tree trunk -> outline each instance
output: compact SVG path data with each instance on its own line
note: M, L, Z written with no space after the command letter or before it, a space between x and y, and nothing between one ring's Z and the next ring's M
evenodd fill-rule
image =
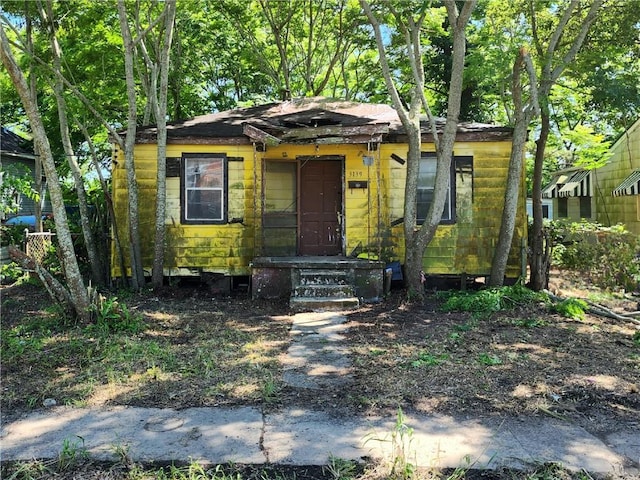
M77 122L82 132L89 147L92 163L96 171L101 187L107 207L109 217L109 221L113 237L115 253L117 257L121 272L122 281L127 285L126 267L124 259L124 252L122 246L111 195L106 181L101 171L101 166L91 137L86 127L82 123ZM107 270L105 274L109 273Z
M42 208L46 194L42 179L42 167L40 159L41 155L36 149L34 152L36 156L34 160L34 190L38 193L38 197L34 202L34 232L42 232L43 228L42 216L43 218ZM29 86L31 97L37 105L37 80L34 71L35 62L33 60L33 22L30 10L29 2L25 2L26 12L26 40L27 50L30 54L29 71Z
M519 196L521 189L522 172L528 127L533 117L539 115L539 107L537 98L535 70L528 54L525 49L521 49L514 63L513 72L513 89L514 113L515 122L507 181L505 192L505 198L500 233L494 254L489 282L490 286L502 286L504 281L508 259L514 232ZM523 101L523 85L521 81L521 72L524 66L529 71L530 101L525 105Z
M125 63L125 72L127 88L128 105L128 121L124 152L128 195L129 247L131 270L131 285L133 289L140 290L145 284L144 270L142 260L139 226L138 187L135 169L134 154L134 148L136 137L137 106L136 99L136 87L134 75L134 44L129 26L124 0L118 0L118 10L124 47Z
M405 240L405 256L404 260L405 270L405 280L409 298L422 297L424 289L422 283L422 258L424 250L421 246L416 223L417 211L417 188L421 150L421 137L419 117L416 117L413 122L409 122L405 125L409 144L409 149L407 159L407 168L405 184L404 230Z
M79 269L68 224L63 197L51 149L40 113L34 100L30 95L30 91L23 73L19 68L11 51L4 27L0 27L1 53L3 63L20 97L28 117L34 137L34 142L41 157L43 167L48 180L48 184L53 210L57 236L65 277L76 315L82 322L88 322L90 317L89 307L90 307L88 294Z
M548 238L543 227L542 200L541 192L542 190L542 176L544 161L545 150L550 128L550 119L549 115L548 104L543 107L541 118L541 122L539 138L536 142L536 147L533 180L533 190L532 194L533 206L533 222L531 244L530 273L530 287L537 292L548 287L548 276L550 257L550 247L548 244Z
M505 278L507 264L513 238L516 220L519 195L521 188L521 183L524 151L527 139L528 120L522 120L516 124L514 131L504 201L500 231L492 262L489 286L502 286Z
M95 285L104 285L106 280L105 269L102 258L98 253L94 235L91 229L86 191L84 187L84 182L71 141L68 122L66 102L64 98L64 88L60 77L56 76L54 81L53 90L56 99L62 144L74 180L78 201L81 227L85 245L89 259L92 280ZM49 31L53 57L53 67L62 73L61 62L62 53L56 35L52 0L48 0L46 12L41 8L41 17L44 22L49 24Z
M434 135L437 158L437 162L434 193L433 200L428 212L426 220L420 228L414 242L405 248L414 248L418 250L411 255L416 258L420 255L421 259L434 236L441 219L450 182L450 173L454 146L457 132L463 86L464 63L466 52L466 26L477 1L472 0L465 2L460 13L454 0L444 0L447 11L450 32L453 38L451 76L449 85L446 123L440 136ZM423 70L422 58L421 53L412 67L421 87L421 103L425 106L430 122L432 132L436 132L435 121L430 113L424 93ZM415 52L419 52L420 39L418 35L413 43ZM415 285L422 281L422 274L418 278L414 278L410 281ZM420 297L424 297L424 289L420 289Z
M9 246L8 250L10 258L24 269L34 271L37 275L53 300L60 305L64 312L69 315L74 315L74 310L73 301L69 293L63 285L45 269L41 266L32 258L28 256L14 246Z
M166 123L168 88L168 80L170 55L176 10L175 0L168 0L165 4L165 29L164 41L159 61L160 83L159 92L152 92L159 97L155 103L157 107L157 179L154 257L152 273L152 281L154 288L162 288L164 275L164 262L166 227L165 223L166 211L166 158L167 128Z
M448 95L447 121L440 137L437 131L435 121L430 112L427 99L424 93L424 67L422 57L420 32L426 13L422 13L417 19L409 18L405 21L394 11L393 13L405 37L407 56L410 62L415 84L411 104L408 111L401 100L394 83L386 55L385 45L379 22L366 0L359 0L374 30L383 76L394 106L407 133L409 144L405 190L404 228L405 238L405 269L407 286L410 297L424 298L424 289L422 283L423 256L428 245L433 238L442 217L450 178L450 167L457 129L461 101L466 43L465 27L476 4L475 0L466 1L459 13L454 0L445 0L450 29L453 39L451 78ZM416 211L417 183L421 153L421 138L420 119L421 106L427 111L436 149L437 162L434 195L425 221L416 232Z
M548 286L548 275L550 264L551 247L550 240L543 226L542 203L542 179L545 150L550 130L550 96L552 87L566 67L573 61L580 50L591 26L596 19L605 0L593 0L573 40L568 42L565 30L570 18L580 12L580 2L573 0L558 17L559 21L553 34L548 39L548 46L544 49L542 40L538 34L537 29L533 29L533 42L540 56L544 61L538 90L539 94L541 111L541 122L539 138L536 142L536 147L533 178L533 223L531 235L530 286L533 290L540 291ZM557 65L553 65L554 55L562 42L569 47L558 61Z

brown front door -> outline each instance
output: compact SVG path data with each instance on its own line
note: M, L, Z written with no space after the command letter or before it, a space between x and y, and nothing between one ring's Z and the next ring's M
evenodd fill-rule
M342 231L340 219L342 215L342 160L322 160L310 159L300 160L300 209L299 214L300 224L299 253L306 256L317 255L328 256L342 254Z

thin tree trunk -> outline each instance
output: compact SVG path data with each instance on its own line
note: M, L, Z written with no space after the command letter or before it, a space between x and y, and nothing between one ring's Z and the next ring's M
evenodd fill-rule
M65 313L69 315L74 315L74 310L73 301L70 294L62 284L52 275L32 258L27 255L14 246L9 246L8 250L10 258L24 269L31 270L35 272L49 294L54 301L60 305Z
M136 137L137 108L136 97L136 88L134 74L134 60L135 48L128 22L124 0L118 0L118 10L124 47L125 63L125 72L127 88L128 106L128 121L124 152L128 195L129 247L131 270L131 287L137 290L143 288L145 281L141 250L141 245L139 229L138 187L135 169L134 154L134 148Z
M359 1L374 31L384 80L395 108L407 134L409 145L405 191L404 230L405 236L405 271L409 296L423 298L422 274L423 258L426 248L434 236L442 216L449 184L452 156L457 130L461 101L466 43L465 29L477 0L466 1L459 13L455 0L445 0L450 29L453 39L452 70L448 95L447 120L441 136L438 135L435 120L431 114L428 102L424 92L424 69L421 47L421 28L426 15L426 10L416 19L409 17L405 23L399 14L390 6L392 12L405 38L407 54L411 67L415 84L410 107L408 111L401 100L392 78L391 69L387 60L384 41L379 22L366 0ZM422 107L427 113L436 148L437 160L435 185L433 199L424 222L417 231L416 219L417 179L421 154L421 142L420 115Z
M505 198L500 232L494 254L489 282L490 286L502 286L504 281L508 259L514 232L522 175L524 155L527 139L527 130L532 119L539 114L539 107L537 97L535 69L526 49L521 49L514 63L513 72L513 88L514 114L515 122L505 194ZM521 72L524 67L528 70L530 81L530 101L525 105L523 101L523 84L521 80Z
M536 142L536 148L534 165L532 198L533 202L533 221L531 245L530 274L530 287L537 292L548 287L548 274L550 258L549 252L550 250L547 244L547 237L543 227L542 202L542 175L544 160L545 150L550 130L550 119L547 104L542 110L540 132L538 140Z
M542 203L542 179L545 151L550 129L550 96L552 87L565 69L575 58L582 47L591 26L597 17L605 0L593 0L581 24L579 29L569 47L555 65L553 65L554 56L561 42L568 43L565 37L565 28L570 20L580 9L580 1L572 0L559 17L559 21L552 35L548 39L547 47L543 49L543 43L537 31L535 13L531 3L533 30L533 43L540 57L544 61L538 89L541 111L541 123L539 136L536 142L536 147L533 177L533 223L531 235L530 286L533 290L539 291L547 287L551 247L549 238L543 226Z
M419 168L419 161L421 153L420 125L418 116L407 136L409 143L408 159L417 157L418 161L407 162L407 169L405 185L404 231L405 239L405 276L407 289L410 297L421 296L424 289L421 282L422 274L422 257L426 244L421 245L416 224L417 210L417 188Z
M166 123L168 88L169 56L172 40L176 9L175 0L167 0L165 4L165 31L163 47L160 56L159 66L160 76L160 91L152 93L159 96L156 102L157 108L157 178L154 256L152 275L152 281L154 288L159 288L163 285L164 271L164 262L166 227L165 223L166 211L166 159L167 127Z
M117 256L121 272L121 279L126 286L128 282L126 272L125 257L120 236L112 199L107 183L101 170L94 144L88 131L85 125L75 119L82 132L89 147L92 163L96 171L101 187L103 193L109 216L110 225L115 245L115 253Z
M39 152L35 149L34 172L34 188L38 194L38 198L34 202L34 232L42 232L43 228L42 216L43 218L42 209L46 193L43 187L41 156ZM25 0L26 22L26 45L29 56L29 85L31 96L37 104L37 80L34 73L33 48L33 22L30 13L29 2Z
M454 0L444 0L453 39L451 74L448 95L447 117L443 131L439 139L435 137L437 160L435 184L433 201L427 214L427 218L418 232L418 237L415 243L415 248L419 249L415 256L423 256L427 247L434 237L442 216L450 181L451 165L458 124L463 86L464 64L466 52L466 27L472 12L476 4L475 0L466 1L459 13ZM430 113L424 93L424 83L420 82L422 87L420 91L422 103L430 119L432 132L436 129L435 122ZM414 286L421 285L422 275L411 280ZM415 67L424 71L421 54ZM420 297L424 295L424 290L420 288ZM415 47L418 52L420 47ZM415 42L419 42L418 36Z
M64 98L64 88L60 77L56 76L54 81L53 90L56 99L62 144L73 177L77 195L80 217L80 222L86 249L89 259L92 280L95 285L104 285L106 278L104 265L102 261L102 256L98 254L97 247L90 223L87 196L84 186L84 182L71 141L68 122L66 102ZM54 70L62 71L61 60L62 53L56 35L53 14L52 0L47 1L47 11L41 9L40 14L43 21L49 24L51 45L52 49Z
M23 73L19 68L10 49L9 42L3 27L0 27L1 54L3 63L21 99L30 122L37 151L41 153L42 164L48 180L49 191L54 212L54 218L57 236L65 277L76 315L82 322L88 322L90 317L89 309L90 305L87 290L84 284L78 265L68 224L62 192L50 146L41 116L34 99L30 96L30 91Z

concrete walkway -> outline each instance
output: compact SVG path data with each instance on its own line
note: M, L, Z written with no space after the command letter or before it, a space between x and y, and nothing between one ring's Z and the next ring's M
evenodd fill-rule
M526 467L539 462L558 462L567 468L602 473L614 473L625 478L640 478L640 432L630 428L599 439L579 427L553 418L535 417L515 417L457 418L435 415L408 415L400 428L395 417L358 417L340 418L329 416L320 411L288 409L266 414L258 408L193 408L182 410L124 407L100 408L53 407L32 413L21 419L4 425L0 434L1 460L54 458L65 448L82 448L98 459L115 460L124 452L134 461L201 461L209 463L237 462L254 464L271 463L298 465L325 465L330 456L359 461L369 457L391 462L400 450L409 462L417 466L440 468L471 465L475 468ZM350 366L343 337L344 317L335 313L296 314L291 332L292 342L284 362L284 382L297 387L313 389L338 388L350 379Z

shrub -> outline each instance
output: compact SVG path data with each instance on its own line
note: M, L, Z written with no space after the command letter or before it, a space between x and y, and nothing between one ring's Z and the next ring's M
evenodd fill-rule
M485 289L475 292L464 292L458 291L444 292L445 301L441 308L445 311L461 311L470 312L474 318L487 318L492 314L501 310L538 303L549 303L549 298L545 293L539 292L535 292L525 287L520 282L512 286L506 286L498 288L491 288Z
M554 305L554 310L563 316L569 318L580 320L584 319L585 312L589 305L583 300L570 298L559 303Z
M24 243L25 235L24 233L25 229L24 225L0 225L0 246L17 245L21 245Z
M20 266L13 262L10 262L0 266L0 284L8 284L13 283L25 276L25 272Z
M569 223L553 222L552 227L557 244L554 248L553 262L556 266L578 271L590 279L593 284L601 288L610 289L617 289L622 288L628 291L637 291L640 278L640 239L620 225L605 227L595 223L582 222L578 223Z
M107 333L117 333L121 332L136 333L143 331L146 327L140 315L132 314L125 305L118 302L116 297L112 297L106 298L101 295L97 295L92 308L95 319L95 327Z

